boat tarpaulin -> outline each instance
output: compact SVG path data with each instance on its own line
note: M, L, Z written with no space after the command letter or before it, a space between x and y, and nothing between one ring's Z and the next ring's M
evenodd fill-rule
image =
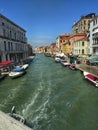
M21 67L19 68L17 68L13 69L13 72L18 72L26 70L25 69Z
M1 62L0 65L1 66L6 66L14 62L13 60L8 60L10 61Z

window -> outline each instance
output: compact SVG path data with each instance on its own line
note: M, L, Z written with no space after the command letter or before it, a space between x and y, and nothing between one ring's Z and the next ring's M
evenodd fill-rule
M82 49L82 54L84 54L84 49Z
M84 46L84 40L82 43L82 46Z
M62 43L62 40L59 41Z
M12 32L10 30L10 40L12 37Z
M8 49L10 52L10 42L8 42Z
M3 36L6 37L6 32L4 28L3 31Z
M4 49L6 52L6 41L4 41Z
M3 27L5 25L3 21L2 23Z
M68 43L69 47L71 44L69 41Z
M16 39L16 33L15 31L14 35L15 41Z
M13 45L11 41L11 51L13 51Z
M80 48L79 50L79 55L80 53Z
M93 25L95 25L95 19L93 22Z
M96 25L97 23L97 17L96 19Z
M84 19L84 24L86 24L86 21Z

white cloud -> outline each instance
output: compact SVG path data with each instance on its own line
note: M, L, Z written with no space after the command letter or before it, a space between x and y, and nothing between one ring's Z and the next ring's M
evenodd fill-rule
M35 47L44 46L50 45L53 41L53 37L51 36L35 36L37 37L32 37L28 40L30 41L29 44L30 42L33 46L35 49Z

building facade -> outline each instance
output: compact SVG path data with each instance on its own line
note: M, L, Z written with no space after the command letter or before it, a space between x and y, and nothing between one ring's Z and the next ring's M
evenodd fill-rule
M58 54L61 50L60 40L60 36L59 35L56 39L56 52L58 52Z
M85 37L85 38L80 39L75 41L74 44L74 55L85 56L89 55L88 54L88 45L89 41L88 43L88 38Z
M15 60L13 61L18 62L24 59L28 56L28 47L26 35L26 31L22 28L7 18L1 14L0 15L0 62L6 61L9 60Z
M73 26L72 27L72 32L73 34L82 33L86 33L87 34L89 30L90 24L90 22L93 18L94 20L95 14L96 13L91 13L85 16L82 16L79 21L75 22Z
M70 50L73 55L75 52L74 50L76 49L74 47L76 46L74 45L76 41L78 41L82 39L86 39L87 37L87 35L83 33L79 33L77 34L72 34L69 40L70 45L70 47L71 45Z
M98 55L98 16L97 16L94 18L95 19L90 22L89 36L90 45L89 48L89 53L94 55Z
M59 35L56 40L56 44L57 52L61 53L63 53L61 52L66 53L65 44L68 39L70 36L70 34L61 34L63 35Z
M56 43L52 43L50 46L51 52L52 54L56 53Z

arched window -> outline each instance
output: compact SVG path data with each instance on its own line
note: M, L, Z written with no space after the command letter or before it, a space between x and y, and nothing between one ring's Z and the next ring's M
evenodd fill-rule
M82 54L84 54L84 49L82 49Z

